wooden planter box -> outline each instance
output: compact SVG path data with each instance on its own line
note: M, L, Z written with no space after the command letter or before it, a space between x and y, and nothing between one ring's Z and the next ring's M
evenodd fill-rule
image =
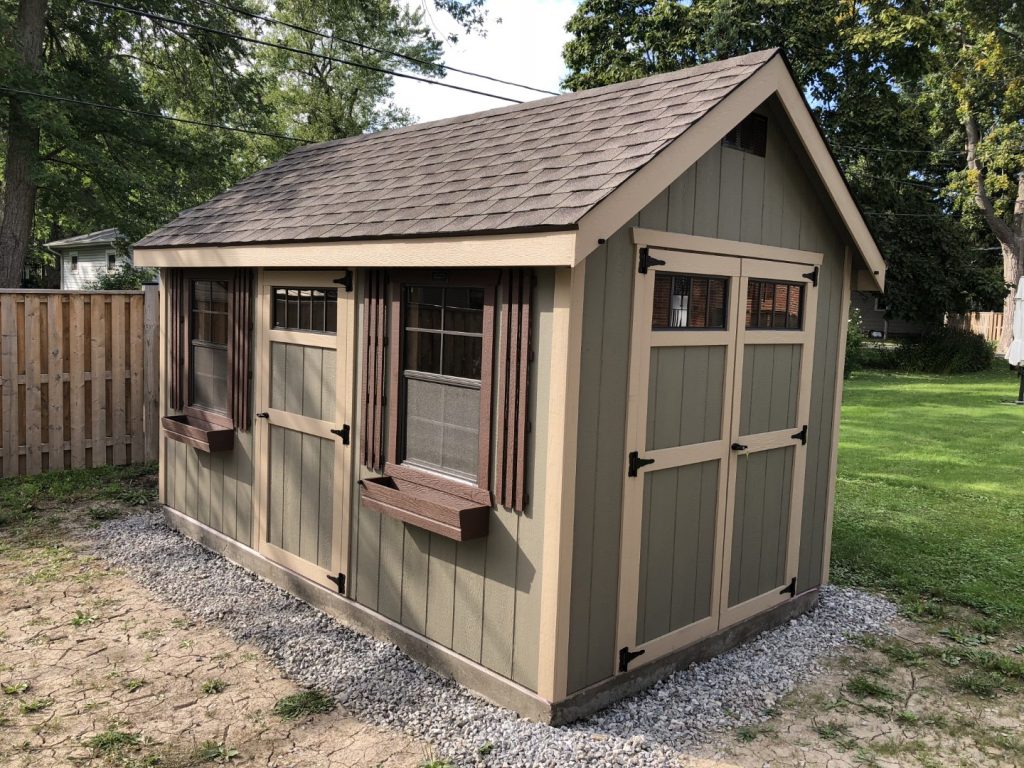
M186 415L163 416L161 422L165 435L171 439L184 443L204 452L210 453L224 451L229 451L233 448L234 430L220 426Z
M406 480L389 476L360 480L363 490L362 501L367 507L410 524L457 541L479 538L487 535L490 515L490 507Z

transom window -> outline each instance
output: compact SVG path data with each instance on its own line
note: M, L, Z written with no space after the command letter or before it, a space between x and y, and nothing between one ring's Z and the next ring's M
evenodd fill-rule
M727 278L690 275L658 273L655 278L652 326L654 330L700 329L722 329L726 328Z
M192 280L190 287L190 322L189 326L190 350L190 404L200 408L226 414L228 409L228 370L229 282L220 280Z
M483 372L485 290L481 287L423 285L405 285L402 291L403 344L402 367L404 416L403 421L404 444L403 461L472 481L477 480L480 461L480 424Z
M791 283L767 280L757 280L751 279L748 283L746 307L746 329L801 330L803 323L804 285L799 283Z
M337 332L337 289L276 287L273 290L273 310L272 325L274 329L304 331L333 334Z

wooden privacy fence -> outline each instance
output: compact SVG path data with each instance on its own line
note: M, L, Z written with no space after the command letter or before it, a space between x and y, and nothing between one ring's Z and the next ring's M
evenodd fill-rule
M0 290L0 464L3 476L30 475L50 470L130 463L156 459L159 433L158 404L158 353L159 319L157 286L147 286L145 291L90 292L33 290Z
M967 330L984 336L988 341L998 344L1002 336L1003 326L1003 314L999 312L975 312L964 314L951 314L947 316L947 326L963 330Z

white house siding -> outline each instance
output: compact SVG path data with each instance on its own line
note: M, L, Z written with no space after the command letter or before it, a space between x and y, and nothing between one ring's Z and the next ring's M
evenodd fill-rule
M113 246L91 246L86 248L72 249L64 251L61 260L61 288L65 290L83 290L94 281L107 272L108 258L107 254L113 252ZM72 258L77 254L77 270L72 270ZM115 263L119 264L126 260L120 256Z

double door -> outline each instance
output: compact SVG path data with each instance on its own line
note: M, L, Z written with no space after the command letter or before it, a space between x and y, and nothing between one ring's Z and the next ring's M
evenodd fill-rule
M816 305L817 256L809 253L807 264L653 249L640 249L634 295L627 424L628 454L626 458L618 622L619 670L650 661L787 600L795 591L799 547Z

